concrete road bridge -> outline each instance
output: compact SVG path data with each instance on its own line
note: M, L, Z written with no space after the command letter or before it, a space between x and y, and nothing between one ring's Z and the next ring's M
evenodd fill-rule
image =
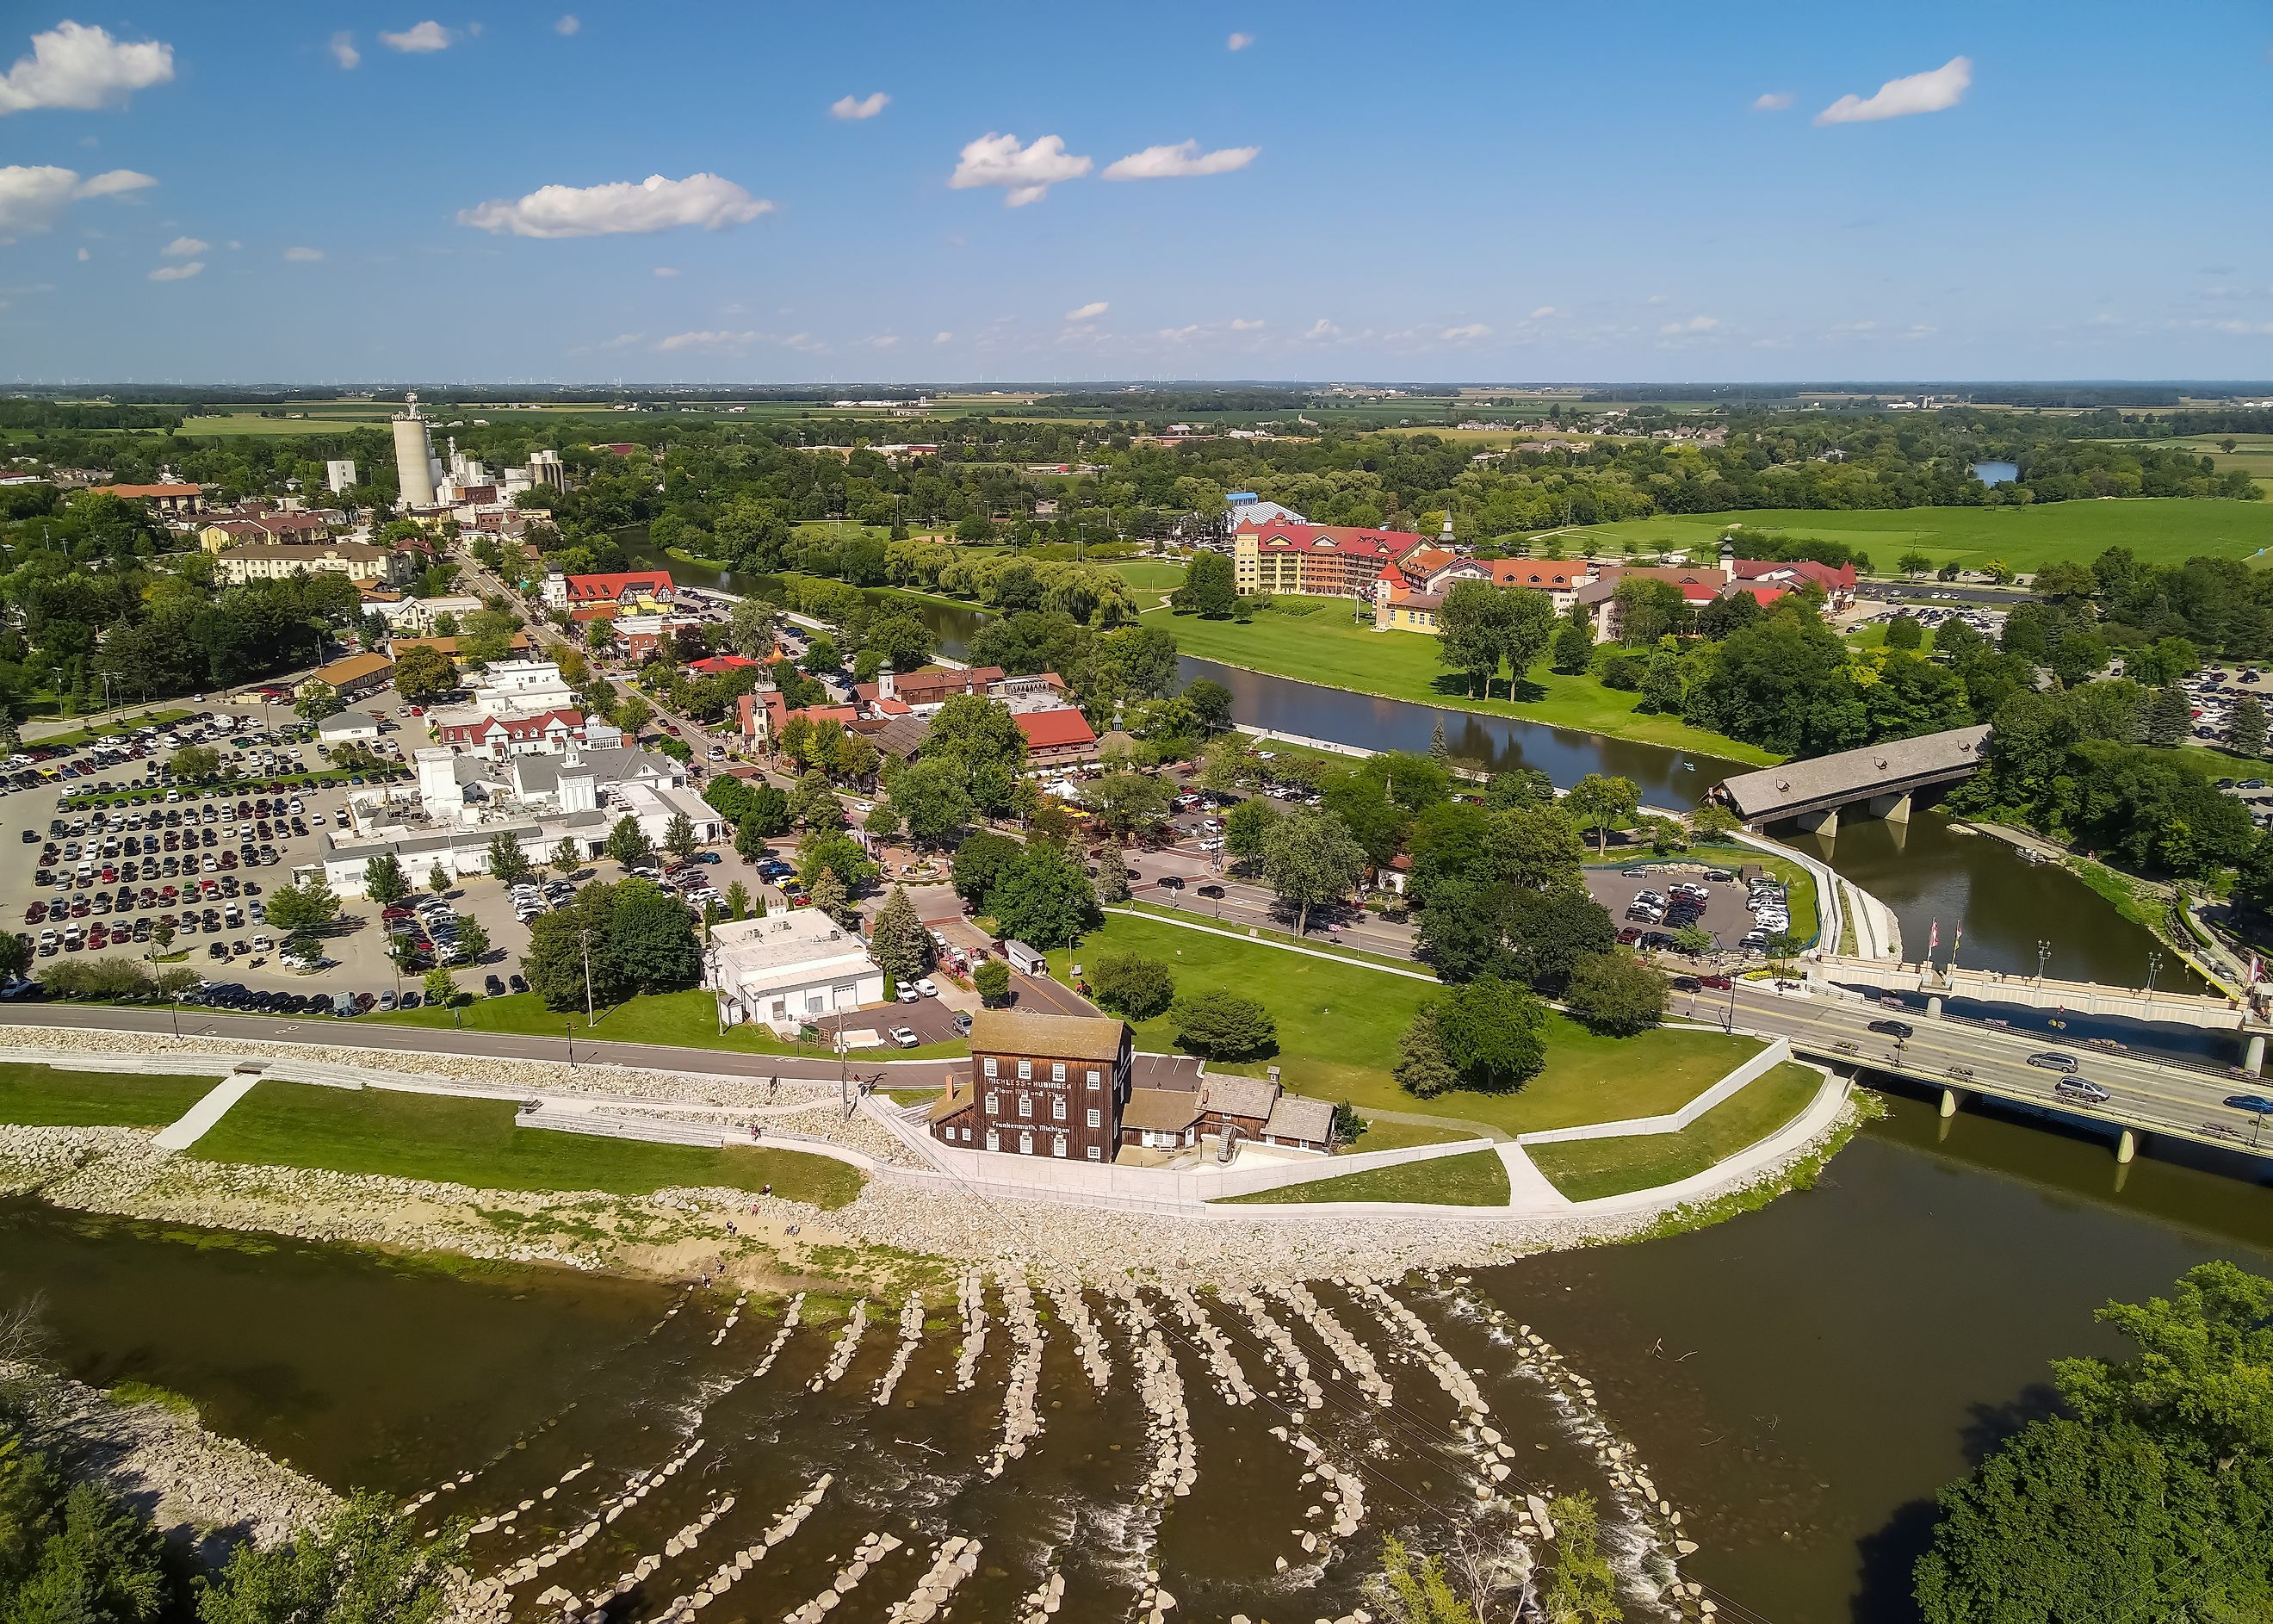
M1969 778L1980 764L1990 727L1980 725L1786 763L1730 777L1713 793L1753 830L1787 821L1815 833L1835 834L1842 811L1901 822L1908 821L1916 794Z
M2187 1025L2206 1030L2261 1034L2252 1054L2262 1049L2262 1034L2273 1034L2262 1000L2262 988L2255 999L2246 999L2221 990L2203 993L2128 988L1974 969L1827 955L1808 966L1809 980L1853 988L1923 996L1930 1014L1939 1014L1946 998L2060 1011L2073 1014Z

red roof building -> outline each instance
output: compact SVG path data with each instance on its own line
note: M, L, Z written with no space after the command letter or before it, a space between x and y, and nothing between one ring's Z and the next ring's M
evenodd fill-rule
M584 715L580 710L563 709L521 716L462 717L451 712L437 718L439 742L501 760L513 756L558 752L570 741L581 743L584 738Z
M1094 761L1098 752L1098 740L1085 716L1077 708L1022 711L1013 718L1026 741L1030 770Z
M705 676L723 675L733 671L758 667L761 662L746 657L731 653L713 656L690 663L686 668L690 673Z
M1723 561L1735 583L1743 587L1772 586L1784 591L1812 584L1824 594L1827 607L1835 612L1852 606L1856 596L1857 575L1852 564L1834 568L1812 560L1750 560L1729 558Z
M675 599L675 588L668 569L568 575L547 579L547 606L572 609L602 605L629 605L645 601L666 606Z
M1384 566L1399 561L1421 547L1423 539L1417 534L1356 527L1338 527L1281 522L1242 524L1233 535L1235 586L1241 594L1279 593L1370 598Z
M192 484L118 484L86 487L91 491L116 495L123 499L148 500L160 511L168 515L193 514L199 511L202 498L201 486Z

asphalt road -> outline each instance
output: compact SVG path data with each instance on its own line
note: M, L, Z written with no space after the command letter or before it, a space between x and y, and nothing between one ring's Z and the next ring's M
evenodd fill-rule
M1868 1029L1870 1021L1889 1018L1891 1011L1841 999L1755 990L1741 981L1734 992L1734 1019L1739 1026L1784 1035L1827 1059L1893 1070L1966 1092L1979 1092L2119 1126L2211 1133L2247 1149L2255 1132L2273 1153L2273 1124L2261 1131L2257 1117L2224 1106L2230 1094L2265 1092L2264 1084L2179 1070L2148 1059L2059 1045L2024 1034L2009 1035L1907 1011L1899 1016L1916 1034L1903 1043ZM2097 1107L2059 1099L2052 1090L2063 1073L2026 1064L2028 1056L2047 1050L2074 1056L2079 1076L2109 1090L2110 1101ZM1717 1023L1728 1019L1731 994L1708 991L1672 996L1671 1013ZM1969 1070L1971 1076L1954 1075L1953 1067Z

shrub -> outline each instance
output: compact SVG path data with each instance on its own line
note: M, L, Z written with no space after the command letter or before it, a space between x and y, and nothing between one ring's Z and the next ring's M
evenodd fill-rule
M1099 959L1088 977L1095 1001L1103 1008L1133 1021L1145 1020L1168 1008L1174 997L1175 985L1172 971L1166 963L1134 954L1107 953Z
M1212 1059L1238 1060L1275 1051L1275 1021L1261 1002L1227 990L1212 989L1174 1000L1169 1011L1179 1041L1189 1050Z
M1628 952L1588 954L1576 961L1564 999L1572 1015L1594 1032L1627 1037L1661 1024L1666 1010L1667 980L1661 971Z

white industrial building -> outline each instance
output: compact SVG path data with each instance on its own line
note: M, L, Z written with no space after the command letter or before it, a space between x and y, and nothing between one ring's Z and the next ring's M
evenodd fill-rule
M705 984L716 993L722 1023L761 1022L784 1036L793 1036L801 1023L826 1014L847 1011L883 1000L884 977L860 940L818 909L806 909L714 925L705 963Z
M326 486L329 492L334 494L341 493L356 484L356 464L353 459L326 460Z
M611 822L604 812L587 811L544 821L506 821L477 827L435 831L399 827L375 831L370 834L326 833L320 843L324 877L333 891L342 897L359 898L365 894L367 865L381 855L394 855L414 886L422 884L433 867L439 865L454 879L487 875L490 842L501 832L514 839L531 865L543 866L563 838L570 839L584 859L599 856Z
M401 504L407 508L427 508L435 507L437 488L442 476L442 467L433 452L428 422L419 413L415 392L406 395L405 410L391 419Z

